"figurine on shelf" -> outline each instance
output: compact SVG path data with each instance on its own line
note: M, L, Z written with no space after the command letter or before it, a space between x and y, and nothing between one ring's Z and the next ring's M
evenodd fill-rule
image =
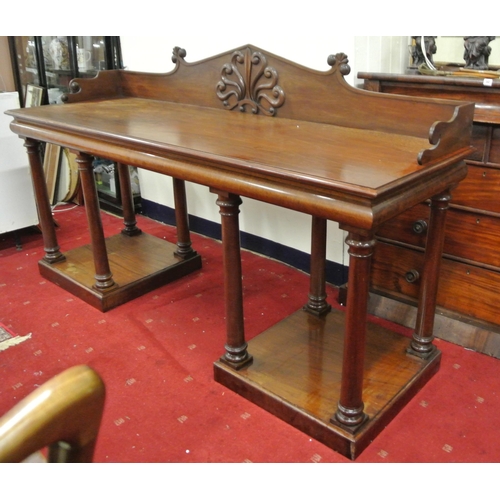
M26 53L25 64L27 68L36 68L37 66L36 57L35 46L33 41L28 41L27 45L26 46Z
M49 46L49 52L53 62L53 68L56 70L70 70L69 61L69 52L67 43L65 40L66 37L60 36L56 36L51 42Z
M465 68L471 69L486 70L488 69L488 60L492 50L489 43L496 38L493 36L466 36L464 39L464 44L465 50L464 52Z
M437 50L436 41L436 36L411 36L414 43L411 48L411 53L413 65L414 67L418 67L423 64L427 64L427 60L433 65L433 54L435 54ZM424 38L425 54L423 53L421 43Z

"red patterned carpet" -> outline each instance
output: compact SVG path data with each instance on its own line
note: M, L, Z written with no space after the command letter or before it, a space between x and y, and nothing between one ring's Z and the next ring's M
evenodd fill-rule
M96 462L123 463L153 462L170 463L344 463L348 460L215 382L212 365L222 354L225 340L221 244L217 241L193 234L193 246L203 257L203 269L111 311L102 313L42 278L37 271L37 262L44 255L40 234L32 233L23 236L23 249L16 250L13 240L5 235L0 243L0 321L19 337L30 336L0 353L0 415L50 377L75 364L87 364L100 373L107 387L106 407L95 457ZM500 361L439 340L437 344L443 355L440 371L358 458L356 463L494 463L500 460L500 438L498 427L500 408ZM249 252L243 252L245 305L246 333L249 339L302 306L307 299L308 276L285 265ZM88 243L84 209L78 208L57 214L58 236L62 251ZM151 234L175 241L175 229L139 216L139 226ZM116 234L121 228L121 220L108 214L102 214L106 235ZM335 306L336 289L329 288L329 300Z

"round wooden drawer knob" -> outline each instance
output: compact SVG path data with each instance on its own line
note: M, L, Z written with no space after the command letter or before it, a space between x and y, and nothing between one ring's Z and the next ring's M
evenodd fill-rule
M427 230L428 225L426 221L424 220L418 220L413 223L412 228L413 232L417 234L424 234Z
M418 281L420 277L419 271L412 269L405 274L405 278L408 283L414 283Z

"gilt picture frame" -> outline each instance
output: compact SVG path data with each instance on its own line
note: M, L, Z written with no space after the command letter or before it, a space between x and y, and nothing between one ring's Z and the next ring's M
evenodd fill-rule
M50 143L46 144L43 167L50 204L53 206L57 203L57 197L58 193L57 188L58 179L61 160L61 147Z
M31 84L27 84L26 88L25 103L25 107L33 107L42 105L44 102L45 89L43 87Z

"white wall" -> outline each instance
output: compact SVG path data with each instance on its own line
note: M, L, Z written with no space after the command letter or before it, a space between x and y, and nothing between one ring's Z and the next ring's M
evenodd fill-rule
M227 33L214 17L212 25L207 18L207 25L212 26L212 35L208 37L203 27L186 26L168 31L162 36L120 36L124 64L127 69L140 71L165 72L172 70L171 54L174 46L179 46L187 50L187 61L192 62L224 52L249 43L303 65L319 70L328 71L327 56L343 51L348 55L351 68L347 81L353 85L359 84L356 78L357 71L402 72L408 62L408 50L409 38L405 36L335 36L330 33L334 30L319 30L316 23L304 24L300 34L292 30L288 32L288 36L277 36L274 31L264 29L254 32L250 41L242 29ZM239 221L241 230L305 252L310 252L310 216L244 198ZM146 171L140 171L141 194L145 199L173 208L171 178ZM215 201L216 197L205 187L188 183L187 190L189 213L219 223L220 217ZM329 236L327 254L329 260L347 265L343 233L338 228L337 223L329 222Z

